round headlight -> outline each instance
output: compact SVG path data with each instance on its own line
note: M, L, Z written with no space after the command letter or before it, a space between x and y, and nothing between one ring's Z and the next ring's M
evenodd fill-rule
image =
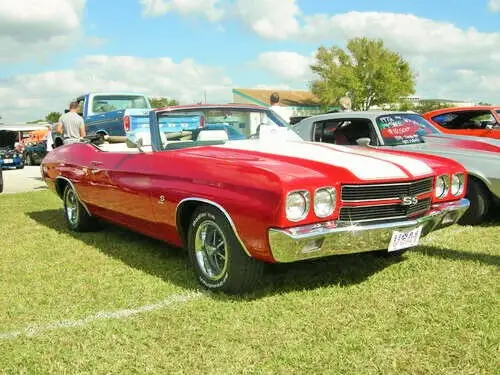
M464 185L464 174L456 174L452 176L451 183L451 193L455 196L459 195L463 193Z
M319 189L315 192L314 199L314 211L317 217L323 218L328 216L332 214L335 208L336 196L336 192L335 188L330 187L324 188Z
M301 220L306 217L309 209L309 193L306 191L296 191L288 194L286 201L286 216L288 220L293 221L297 221Z
M449 186L449 177L445 175L441 176L439 176L436 181L435 194L436 198L443 198L448 194Z

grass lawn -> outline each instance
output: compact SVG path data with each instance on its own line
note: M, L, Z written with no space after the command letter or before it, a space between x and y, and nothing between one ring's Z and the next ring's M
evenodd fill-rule
M495 222L477 228L455 226L432 234L417 248L398 260L375 257L369 254L342 256L306 263L270 266L257 292L243 297L231 297L218 294L200 293L183 251L169 248L164 244L110 225L97 233L77 234L66 231L60 200L49 191L0 196L0 373L164 373L234 374L238 373L319 374L498 374L500 341L499 306L500 226Z

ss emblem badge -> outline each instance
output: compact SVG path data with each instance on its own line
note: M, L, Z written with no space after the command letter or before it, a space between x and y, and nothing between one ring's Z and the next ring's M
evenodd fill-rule
M418 198L415 196L405 196L401 197L401 204L404 206L414 206L418 204Z

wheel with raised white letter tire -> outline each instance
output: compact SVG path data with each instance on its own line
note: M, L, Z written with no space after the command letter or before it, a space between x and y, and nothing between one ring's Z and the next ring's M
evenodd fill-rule
M97 224L97 220L88 214L85 208L80 201L77 194L73 188L69 183L65 188L63 195L65 221L70 229L77 232L82 232L89 231L95 229Z
M204 205L195 210L190 223L188 233L188 248L189 256L199 283L207 289L229 293L242 293L253 289L263 273L264 264L248 256L245 252L226 217L215 207Z

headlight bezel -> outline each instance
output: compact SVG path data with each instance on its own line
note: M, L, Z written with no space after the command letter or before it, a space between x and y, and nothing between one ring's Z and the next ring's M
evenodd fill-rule
M465 174L463 173L456 173L451 176L450 187L450 192L454 197L459 196L464 193L465 183ZM458 180L459 185L458 189L455 193L454 191L454 179L457 178Z
M446 198L450 191L450 176L448 175L438 175L436 179L436 183L434 189L434 197L438 199L442 199ZM444 182L444 186L441 194L438 194L438 185L440 181Z
M302 220L306 218L309 212L310 206L310 194L308 190L302 189L297 189L299 190L294 190L287 193L285 201L285 215L286 219L292 222L297 222ZM289 198L295 194L299 194L305 202L304 209L301 215L297 217L293 217L289 216Z
M335 187L331 186L326 186L318 188L314 191L313 202L313 208L315 215L319 218L325 218L330 216L335 212L337 200L337 192ZM323 193L321 192L326 192L329 196L331 201L331 205L328 211L327 212L322 214L318 212L317 207L316 209L317 197L318 193Z

